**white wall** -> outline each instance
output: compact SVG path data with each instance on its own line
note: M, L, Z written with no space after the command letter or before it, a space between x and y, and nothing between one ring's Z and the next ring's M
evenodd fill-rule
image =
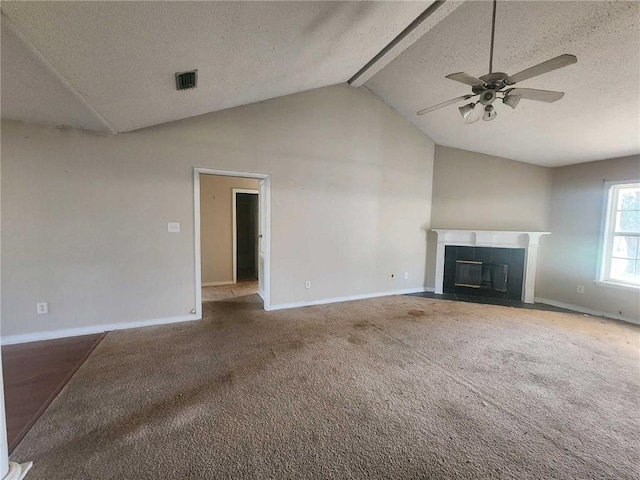
M529 231L547 231L549 226L549 203L552 181L552 169L488 155L438 145L436 149L433 178L432 221L433 228ZM435 282L435 234L430 234L428 285L433 286ZM543 236L541 243L542 250L546 241Z
M0 476L5 477L8 471L9 466L8 459L8 447L6 422L5 403L4 394L3 371L3 366L1 362L2 356L0 351ZM1 274L0 276L0 336L2 333L2 318L1 307L2 303L1 288ZM1 206L1 172L0 175L0 212L2 211ZM0 257L0 274L2 270L2 263ZM1 237L0 239L0 252L1 250ZM1 221L1 213L0 215L0 223ZM0 166L0 173L1 171L1 164Z
M600 312L616 317L634 320L640 319L640 292L595 285L604 195L603 181L640 179L640 156L627 157L554 168L541 167L511 160L443 146L436 146L433 176L432 221L433 228L551 231L551 235L542 237L536 282L536 298L588 312ZM435 238L430 236L428 259L427 285L433 286L435 279ZM585 294L576 293L577 284L585 287Z
M202 284L218 283L233 283L233 237L232 192L234 188L259 190L259 181L254 179L208 175L200 175L201 246Z
M270 173L272 180L272 306L424 287L426 256L425 229L429 228L434 143L367 91L343 85L319 89L112 137L15 122L2 122L3 175L2 180L2 318L3 336L185 316L195 307L192 167ZM50 301L49 315L35 315L35 302ZM181 222L181 234L167 234L167 222ZM312 281L312 289L304 289L305 280ZM401 278L404 271L409 272L409 281ZM389 273L396 273L394 280L386 280Z
M554 169L551 203L551 234L542 253L536 296L589 310L640 321L640 292L624 290L596 285L598 252L602 222L603 206L606 201L603 181L635 180L640 178L640 155L580 164ZM577 294L577 285L584 285L584 294Z
M530 231L543 231L549 226L549 200L552 182L552 169L489 155L437 145L435 154L432 223L436 228Z

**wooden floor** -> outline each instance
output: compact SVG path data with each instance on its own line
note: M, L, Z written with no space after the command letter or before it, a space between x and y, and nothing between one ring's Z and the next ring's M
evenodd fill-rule
M9 452L11 453L51 402L62 389L106 334L91 335L12 345L2 347L2 364L3 368Z

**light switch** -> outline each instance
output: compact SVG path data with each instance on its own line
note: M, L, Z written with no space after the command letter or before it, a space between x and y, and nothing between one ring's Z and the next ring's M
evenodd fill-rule
M169 222L168 225L168 232L171 233L179 233L180 231L180 223L176 222Z

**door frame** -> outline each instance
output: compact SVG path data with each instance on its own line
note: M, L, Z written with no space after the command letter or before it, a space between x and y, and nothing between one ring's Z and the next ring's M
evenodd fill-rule
M236 194L240 193L253 194L258 195L259 200L259 190L253 189L232 188L232 233L233 239L232 243L233 261L233 284L237 284L237 199ZM259 220L260 222L260 209L258 203L258 208ZM255 260L259 265L259 259L257 258Z
M271 287L270 283L271 257L271 179L270 175L261 173L231 171L194 167L193 171L194 193L194 236L195 258L194 264L196 295L196 314L198 320L202 318L201 240L200 195L200 175L205 174L229 177L251 178L264 181L264 197L263 201L264 208L259 209L260 220L264 226L263 237L264 264L263 271L263 290L260 295L263 300L263 308L268 311L271 306Z

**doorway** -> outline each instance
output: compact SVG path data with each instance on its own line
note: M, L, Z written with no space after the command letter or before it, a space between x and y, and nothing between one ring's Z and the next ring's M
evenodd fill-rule
M202 319L203 288L216 287L241 290L251 284L242 280L257 280L257 286L253 288L262 299L264 310L270 310L270 177L266 174L194 168L194 223L195 257L196 315ZM209 199L214 198L217 206L223 204L222 197L226 203L227 221L212 225L208 218L203 218L202 214L210 210L201 195L212 175L233 182L233 177L238 180L243 188L228 188L225 195L209 195ZM208 271L204 271L206 279L203 283L203 272L211 256L205 249L211 250L211 246L206 244L212 237L217 241L228 241L229 248L227 257L229 262L229 280L210 282ZM256 187L246 188L247 179L255 179L250 184ZM228 236L221 228L228 224Z
M252 281L257 281L259 276L259 264L258 260L259 254L260 229L259 222L259 190L232 188L233 220L233 277L234 283Z

